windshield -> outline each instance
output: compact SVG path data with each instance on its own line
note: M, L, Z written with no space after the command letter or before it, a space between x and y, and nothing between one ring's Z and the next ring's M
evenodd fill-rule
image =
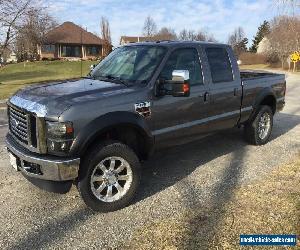
M166 49L160 46L127 46L116 49L107 56L104 60L100 62L90 74L90 76L96 79L101 79L106 78L112 80L118 80L123 82L127 82L131 84L140 83L145 83L150 80L154 72L160 63L165 53Z

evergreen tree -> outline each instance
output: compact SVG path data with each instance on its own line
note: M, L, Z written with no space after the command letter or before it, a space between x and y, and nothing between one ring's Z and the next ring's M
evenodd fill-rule
M250 51L256 53L257 51L258 46L260 42L261 42L264 37L270 33L270 26L269 22L265 20L258 28L258 30L253 40L253 44L250 48Z

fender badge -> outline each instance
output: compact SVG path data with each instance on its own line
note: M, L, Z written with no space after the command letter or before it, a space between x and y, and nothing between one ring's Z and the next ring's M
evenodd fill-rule
M135 113L136 112L142 116L144 117L148 117L151 116L151 103L148 101L144 102L137 103L134 105L135 109Z

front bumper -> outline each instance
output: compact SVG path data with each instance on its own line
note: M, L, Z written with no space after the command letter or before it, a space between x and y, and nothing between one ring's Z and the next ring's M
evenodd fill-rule
M25 175L29 177L53 181L62 181L73 180L78 177L79 166L80 162L80 158L73 158L67 159L54 156L44 155L40 155L36 153L31 152L17 144L13 138L9 133L6 138L6 144L8 151L16 157L17 161L18 169Z

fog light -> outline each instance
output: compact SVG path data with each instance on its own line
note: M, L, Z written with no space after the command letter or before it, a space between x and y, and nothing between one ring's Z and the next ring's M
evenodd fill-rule
M61 150L64 151L67 149L67 143L66 142L62 142L61 145Z
M48 148L50 152L68 152L72 144L73 140L61 140L63 141L58 140L54 140L48 139L47 142Z
M52 142L50 142L50 150L53 151L55 150L55 144L52 140Z

